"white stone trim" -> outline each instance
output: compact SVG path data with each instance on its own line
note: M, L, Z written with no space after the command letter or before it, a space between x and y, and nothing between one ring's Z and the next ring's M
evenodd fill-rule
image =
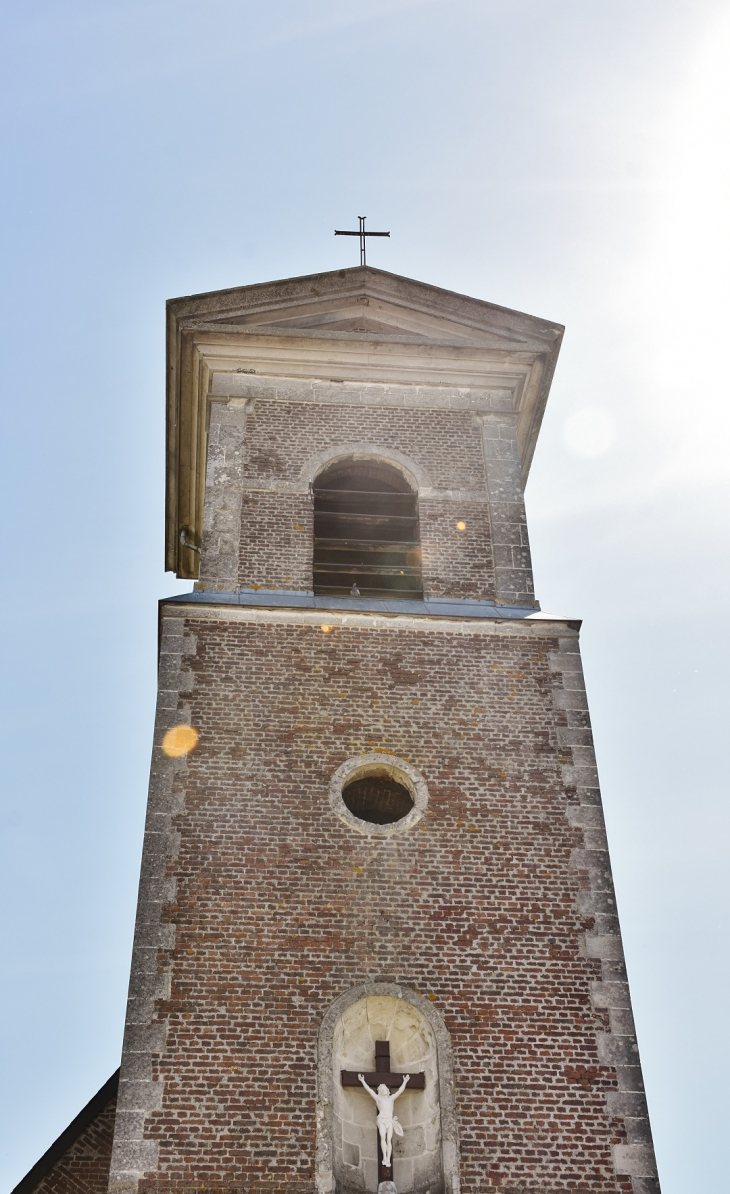
M388 837L408 831L422 819L427 808L429 796L427 785L422 775L409 762L394 755L372 752L348 759L337 768L330 781L328 791L330 808L343 822L356 831L369 836ZM342 796L343 787L366 775L387 776L406 787L415 804L408 814L396 822L380 825L365 821L357 817L347 808Z

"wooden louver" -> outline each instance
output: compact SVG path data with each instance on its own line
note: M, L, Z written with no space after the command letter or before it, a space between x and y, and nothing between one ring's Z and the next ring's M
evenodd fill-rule
M318 478L314 487L314 590L317 595L348 596L354 583L362 596L419 599L423 597L417 497L401 473L392 467L378 462L340 462Z

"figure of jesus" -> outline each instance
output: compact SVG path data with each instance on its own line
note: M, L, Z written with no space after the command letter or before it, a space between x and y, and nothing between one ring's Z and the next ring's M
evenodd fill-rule
M403 1128L394 1114L394 1102L403 1092L411 1075L406 1074L399 1089L392 1096L387 1085L382 1084L378 1085L377 1094L366 1082L362 1073L358 1073L358 1079L376 1103L377 1111L376 1125L379 1133L382 1155L383 1167L390 1168L391 1164L393 1132L403 1137Z

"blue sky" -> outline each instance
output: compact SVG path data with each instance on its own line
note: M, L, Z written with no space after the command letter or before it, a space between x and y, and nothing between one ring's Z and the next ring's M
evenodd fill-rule
M527 492L538 594L544 608L584 618L583 648L620 910L664 1194L726 1191L727 1055L727 813L725 753L727 638L722 619L728 586L728 191L730 5L702 0L347 0L62 2L5 0L0 19L4 369L1 438L5 560L2 709L3 809L3 1122L8 1130L0 1162L4 1188L11 1188L119 1063L154 707L157 598L190 587L163 573L164 301L169 297L356 264L356 242L331 235L363 214L393 235L369 250L376 266L567 324L567 332Z

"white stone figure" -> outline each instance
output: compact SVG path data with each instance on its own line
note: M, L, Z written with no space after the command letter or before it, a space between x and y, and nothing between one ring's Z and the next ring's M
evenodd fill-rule
M394 1102L403 1092L411 1075L406 1074L399 1089L392 1096L387 1085L382 1084L378 1086L377 1093L371 1089L365 1080L363 1074L359 1073L358 1078L364 1088L371 1096L376 1103L377 1109L376 1123L380 1138L383 1166L389 1168L391 1164L393 1132L400 1136L404 1135L403 1129L394 1113Z

